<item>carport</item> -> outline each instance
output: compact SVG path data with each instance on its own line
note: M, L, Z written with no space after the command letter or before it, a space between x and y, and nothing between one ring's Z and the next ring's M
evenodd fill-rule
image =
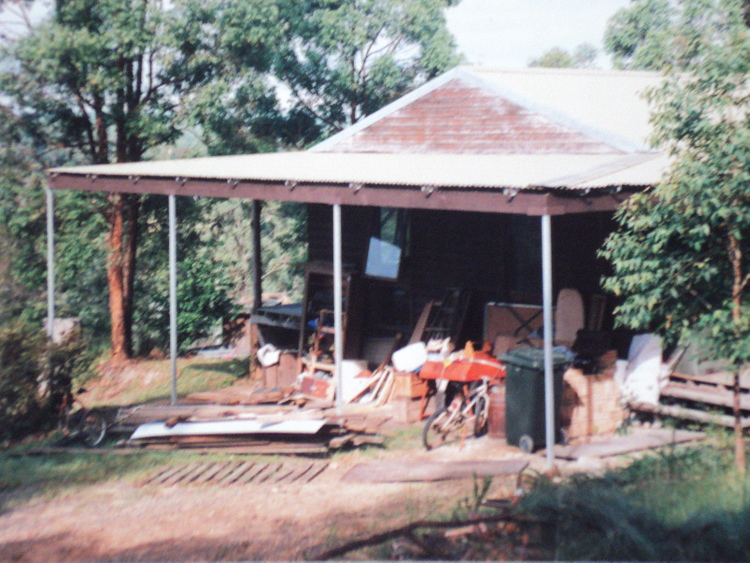
M664 166L663 156L653 153L622 156L603 155L412 155L294 152L61 168L49 170L48 211L49 229L53 215L52 190L63 189L144 194L169 195L170 221L170 281L171 355L173 379L172 397L176 400L176 229L175 198L179 196L199 196L330 204L333 217L333 244L335 324L337 340L341 338L341 206L376 206L519 214L541 218L546 414L551 422L553 405L552 388L552 240L550 222L553 215L615 210L631 193L656 183ZM54 320L54 286L53 237L50 231L49 276L49 324ZM336 381L341 360L342 346L336 345ZM547 442L553 443L553 426L547 424ZM344 406L337 399L337 409Z

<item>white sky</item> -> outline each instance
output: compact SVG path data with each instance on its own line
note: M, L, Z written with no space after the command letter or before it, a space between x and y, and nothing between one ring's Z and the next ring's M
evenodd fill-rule
M561 47L571 52L581 43L589 43L601 50L603 36L607 20L618 10L628 5L630 0L462 0L458 6L448 9L446 13L449 29L454 34L460 52L464 54L470 64L503 67L525 67L531 61L553 47ZM600 55L598 66L605 68L610 66L609 58Z

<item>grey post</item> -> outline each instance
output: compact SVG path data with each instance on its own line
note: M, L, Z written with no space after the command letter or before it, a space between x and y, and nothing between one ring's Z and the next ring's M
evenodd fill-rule
M55 312L55 273L54 250L54 199L52 190L46 187L47 225L47 334L51 340L54 334Z
M169 195L169 278L170 316L170 351L171 373L171 405L177 404L177 291L177 268L176 264L177 260L176 223L176 203L174 195Z
M547 467L554 466L555 423L554 400L553 345L552 285L551 215L543 215L541 220L542 236L542 264L543 298L544 345L544 375L545 397L545 434Z
M333 208L333 240L334 262L333 274L334 298L334 357L335 367L334 375L336 399L336 411L339 416L343 414L342 386L341 367L343 356L343 346L342 281L342 251L341 222L341 207L338 203Z

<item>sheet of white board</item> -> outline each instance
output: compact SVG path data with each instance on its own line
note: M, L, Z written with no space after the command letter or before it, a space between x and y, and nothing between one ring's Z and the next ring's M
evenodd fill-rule
M292 420L277 422L268 422L264 423L256 420L229 420L227 421L183 422L170 427L163 422L151 422L140 425L131 436L130 440L176 436L236 435L247 434L315 434L326 424L326 420Z

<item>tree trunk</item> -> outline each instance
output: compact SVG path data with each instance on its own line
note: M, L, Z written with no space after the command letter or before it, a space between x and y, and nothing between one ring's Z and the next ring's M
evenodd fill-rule
M744 278L742 268L743 254L739 239L730 231L729 236L729 255L733 270L732 307L732 318L734 326L739 327L741 323L741 301L746 282ZM741 364L734 364L733 406L735 449L735 460L738 471L744 475L746 468L746 459L740 403L740 378Z
M111 322L111 348L112 360L116 362L122 362L130 357L125 328L125 315L123 295L125 291L123 283L123 248L124 226L124 203L122 194L110 194L108 198L109 210L108 209L109 229L106 239L109 255L107 261L107 275L109 290L109 302Z
M137 249L139 234L139 228L138 224L141 202L140 196L136 195L123 196L125 200L125 212L127 219L126 236L124 242L123 273L123 309L125 349L128 357L132 357L133 352L132 333L134 298L134 284L135 278Z

